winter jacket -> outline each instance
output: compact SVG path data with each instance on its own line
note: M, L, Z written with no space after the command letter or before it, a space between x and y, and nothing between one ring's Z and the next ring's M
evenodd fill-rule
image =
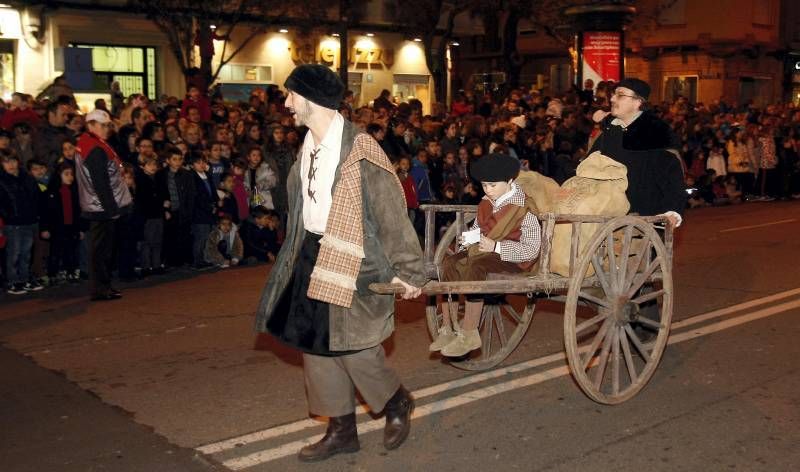
M81 210L84 218L91 220L108 220L130 212L133 206L133 199L123 179L121 162L111 147L104 141L90 132L85 132L79 139L75 160L76 164L76 179L78 184Z
M205 258L211 263L219 265L225 263L227 260L219 250L219 245L222 240L227 241L227 251L232 259L242 260L244 255L244 250L242 240L238 233L236 226L232 224L232 228L228 235L223 234L219 228L215 228L209 235L205 248Z
M7 173L0 169L0 216L4 219L6 226L23 226L35 224L39 221L40 210L39 205L41 200L38 185L33 177L21 170L17 176Z

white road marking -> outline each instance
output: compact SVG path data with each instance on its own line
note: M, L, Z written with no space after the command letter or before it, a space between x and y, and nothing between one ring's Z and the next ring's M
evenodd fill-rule
M784 220L781 220L767 223L752 225L731 228L720 230L720 233L732 232L737 231L757 228L775 225L788 223L797 221L797 219L788 219Z
M505 367L472 375L424 388L413 392L414 398L419 399L488 380L527 370L567 358L563 352L557 353ZM214 454L252 443L286 435L322 425L320 421L305 419L217 442L197 447L196 450L206 454ZM800 288L786 291L694 316L672 324L672 329L677 330L715 318L760 305L772 302L800 294ZM357 412L359 416L366 415L367 409L363 406L359 406Z
M503 393L552 380L569 374L569 366L561 366L524 377L481 388L451 397L416 407L412 418L417 419L436 413L454 408ZM796 308L800 308L800 299L728 319L687 332L681 333L670 337L668 345L676 344L781 313ZM295 454L305 445L318 441L323 436L319 434L311 437L291 442L278 447L268 449L244 456L224 461L223 465L233 470L241 470ZM358 424L359 433L365 433L382 429L385 422L382 418Z

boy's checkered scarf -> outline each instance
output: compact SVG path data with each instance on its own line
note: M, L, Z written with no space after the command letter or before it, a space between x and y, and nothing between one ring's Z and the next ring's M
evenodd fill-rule
M396 184L396 192L384 197L401 199L400 207L405 208L404 194L400 183L388 158L375 140L368 135L361 133L356 136L352 150L342 165L340 179L333 193L332 204L315 266L311 275L307 294L309 298L349 308L351 305L362 260L365 256L363 248L363 228L362 187L360 167L360 161L364 159L391 173Z

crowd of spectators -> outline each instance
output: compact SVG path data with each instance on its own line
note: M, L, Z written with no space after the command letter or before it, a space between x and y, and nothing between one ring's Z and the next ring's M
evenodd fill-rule
M138 93L125 98L115 89L110 104L101 98L93 104L113 116L114 129L109 141L122 160L127 184L134 198L134 212L117 222L115 270L120 279L133 280L189 265L197 270L273 261L280 246L287 209L286 181L305 130L295 126L292 116L284 109L284 92L277 87L255 90L247 103L227 103L222 96L190 86L184 98L163 96L155 102ZM355 107L353 93L347 92L339 112L378 141L394 164L405 192L410 217L420 233L425 222L417 208L424 203L475 204L482 198L480 186L469 177L469 162L493 152L505 152L520 160L521 168L540 172L561 183L570 178L600 129L592 118L596 110L607 109L614 84L605 82L549 96L536 89L518 88L499 96L461 92L449 108L435 102L429 111L417 99L397 104L386 90L366 106ZM84 118L67 86L62 94L37 101L22 92L13 94L10 104L0 100L0 242L3 274L9 293L21 294L64 283L80 282L86 268L85 223L81 218L74 164L77 136L86 131ZM674 101L647 105L675 131L675 145L683 160L691 207L800 197L800 108L792 104L773 104L762 108L751 104L691 103L681 96ZM435 222L441 229L451 221L444 215Z

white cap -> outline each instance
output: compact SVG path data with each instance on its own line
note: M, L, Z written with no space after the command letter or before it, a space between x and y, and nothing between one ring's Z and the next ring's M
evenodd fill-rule
M85 116L86 123L93 121L95 121L101 124L109 123L111 121L109 116L107 112L103 110L98 109L94 109Z
M526 119L523 115L512 118L511 118L510 122L515 125L522 129L524 129L526 125Z

